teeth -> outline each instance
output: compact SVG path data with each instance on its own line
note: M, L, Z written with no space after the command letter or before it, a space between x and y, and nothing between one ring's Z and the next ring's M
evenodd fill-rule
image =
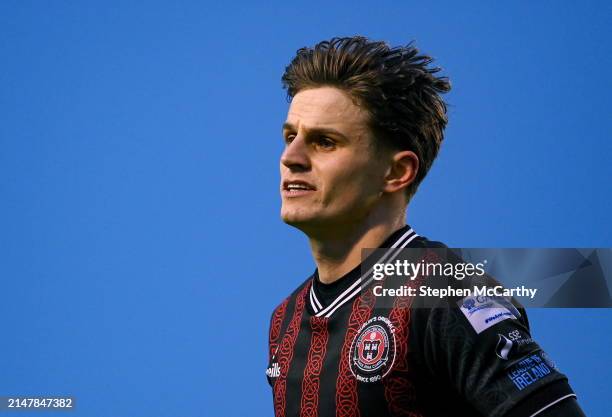
M290 190L295 189L307 190L310 189L306 186L301 184L289 184L287 188Z

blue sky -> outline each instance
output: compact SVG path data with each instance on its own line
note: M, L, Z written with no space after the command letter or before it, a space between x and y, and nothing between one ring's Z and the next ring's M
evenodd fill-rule
M432 2L290 2L281 4L180 2L47 2L5 1L0 6L0 115L0 196L0 279L3 296L0 313L4 335L0 355L0 395L75 395L80 416L130 415L135 416L272 415L271 394L265 380L267 329L270 310L314 269L305 237L279 221L278 161L282 148L280 129L288 105L279 80L296 49L333 36L360 34L402 45L414 39L419 49L435 57L453 83L445 143L439 157L409 209L409 221L419 233L458 247L612 247L610 68L609 2L484 3ZM606 382L611 376L611 310L530 310L533 334L569 377L588 416L606 416Z

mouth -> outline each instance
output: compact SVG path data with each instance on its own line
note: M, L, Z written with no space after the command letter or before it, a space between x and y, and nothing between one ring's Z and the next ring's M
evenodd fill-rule
M304 181L298 180L285 180L282 184L281 192L284 197L298 197L302 196L307 195L315 191L317 189L313 185Z

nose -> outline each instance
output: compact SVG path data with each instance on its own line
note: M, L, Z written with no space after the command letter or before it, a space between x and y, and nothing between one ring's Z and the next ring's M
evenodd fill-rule
M286 167L295 172L307 171L310 167L310 161L305 142L299 134L289 143L285 147L280 159L281 165Z

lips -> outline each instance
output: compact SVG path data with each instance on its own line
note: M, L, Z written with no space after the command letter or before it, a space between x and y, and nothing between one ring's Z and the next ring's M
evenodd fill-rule
M284 180L282 186L283 190L288 191L298 190L311 191L316 190L316 187L315 187L311 184L307 182L299 180Z
M311 193L316 190L315 186L305 181L299 180L285 180L282 184L282 194L287 197L295 197L307 195Z

